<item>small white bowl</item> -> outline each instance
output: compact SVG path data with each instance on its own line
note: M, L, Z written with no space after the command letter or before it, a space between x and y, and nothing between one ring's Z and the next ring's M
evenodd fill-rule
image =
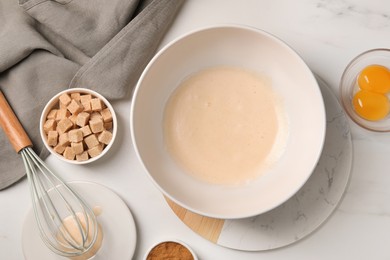
M87 164L93 162L97 160L106 154L113 144L116 137L117 131L117 120L115 112L112 106L105 97L95 91L89 89L83 88L71 88L60 92L53 97L46 105L43 110L40 119L40 132L42 140L45 146L49 151L52 154L61 160L73 164ZM46 134L43 128L45 122L48 114L53 107L57 105L59 101L59 97L64 93L70 94L75 92L83 94L90 94L94 97L99 98L106 106L111 111L113 125L112 130L112 138L109 144L105 146L101 154L95 157L89 158L88 160L84 161L71 160L67 159L62 155L55 152L52 147L48 145L47 140Z
M213 218L234 219L254 216L268 211L280 205L295 194L309 178L321 154L325 135L326 123L324 102L317 82L311 71L298 54L278 38L258 29L241 26L229 25L204 28L191 32L173 41L158 52L145 69L135 89L131 110L131 131L136 153L150 178L164 195L179 205L195 213ZM186 77L203 69L219 65L237 67L250 70L269 77L272 81L272 89L281 97L288 124L288 132L283 153L278 161L258 178L242 185L230 186L202 182L187 174L173 159L168 152L164 142L163 127L164 109L171 94Z
M170 240L167 240L158 242L154 244L153 245L146 253L144 257L144 260L147 260L149 255L152 251L155 248L159 245L165 243L169 243L169 242L178 244L182 246L188 250L191 254L193 258L193 260L198 260L198 258L195 253L188 245L181 241L174 239ZM177 259L176 257L175 259Z

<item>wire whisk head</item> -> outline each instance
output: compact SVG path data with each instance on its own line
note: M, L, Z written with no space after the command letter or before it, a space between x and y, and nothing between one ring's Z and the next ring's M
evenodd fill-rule
M95 243L101 231L93 211L79 194L70 187L57 175L51 171L29 146L21 150L21 154L25 165L29 183L34 213L41 236L44 242L51 250L57 254L75 259L80 256L91 250Z

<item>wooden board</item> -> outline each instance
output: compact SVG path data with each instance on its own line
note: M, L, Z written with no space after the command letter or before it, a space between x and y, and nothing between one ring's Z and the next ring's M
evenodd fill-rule
M166 197L165 196L166 201L173 211L179 218L179 219L196 233L208 240L214 243L217 243L220 234L224 223L224 219L219 219L207 217L194 213L178 205Z

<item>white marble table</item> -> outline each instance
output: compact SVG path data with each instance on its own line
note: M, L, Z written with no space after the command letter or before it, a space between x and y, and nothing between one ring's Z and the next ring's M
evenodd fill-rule
M130 137L129 122L130 98L113 104L117 112L119 123L119 135L113 148L107 156L100 161L90 166L71 166L58 161L53 157L49 157L47 162L68 180L87 180L103 184L116 192L126 203L134 215L138 234L137 246L134 259L141 259L147 248L155 242L168 237L181 239L191 246L201 259L262 259L266 260L301 259L390 259L390 159L390 134L376 134L360 129L350 121L352 135L354 156L351 178L344 197L334 214L314 233L293 245L275 250L258 252L247 252L234 250L215 245L194 233L177 218L166 203L162 196L148 179L135 156ZM390 47L390 2L386 0L303 0L299 1L277 0L273 1L257 0L188 0L160 46L191 30L210 25L225 23L235 23L253 26L271 33L283 40L296 50L314 71L329 84L334 93L338 95L338 84L344 68L351 59L361 52L372 48ZM5 191L0 191L0 259L15 260L24 259L21 244L22 223L30 205L27 181L23 180Z

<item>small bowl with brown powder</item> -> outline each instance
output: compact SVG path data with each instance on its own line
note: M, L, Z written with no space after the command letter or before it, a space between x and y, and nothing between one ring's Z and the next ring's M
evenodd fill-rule
M198 260L197 256L189 246L182 242L177 240L166 240L168 241L159 242L153 245L149 251L146 254L144 260L162 260L166 259L177 260Z

